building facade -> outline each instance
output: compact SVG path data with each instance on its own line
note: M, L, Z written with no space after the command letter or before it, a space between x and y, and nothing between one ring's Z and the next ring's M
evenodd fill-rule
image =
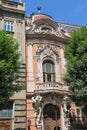
M71 101L70 100L70 93L68 89L68 86L65 85L62 79L65 71L65 67L66 61L64 55L64 50L69 41L70 35L73 29L77 29L80 27L76 27L72 25L64 24L55 22L50 16L44 14L38 13L32 13L29 18L26 18L26 91L27 111L27 129L30 130L63 130L86 129L86 127L84 123L83 122L83 115L81 109L81 107L77 106Z
M18 80L21 82L25 82L25 76L26 78L26 85L25 89L15 93L9 100L5 105L1 111L0 109L0 130L78 130L82 129L87 130L86 121L82 112L82 108L76 105L70 99L70 93L67 86L64 83L62 79L65 71L66 60L64 56L64 50L69 41L70 34L74 29L78 29L80 27L72 25L56 22L53 20L51 16L45 14L37 13L32 13L29 17L25 17L25 4L20 0L18 2L14 2L9 0L0 0L0 29L7 31L12 34L14 38L18 41L19 45L19 51L21 55L20 58L23 62L20 71L20 77Z
M20 58L23 64L22 65L20 71L20 76L18 80L21 82L25 82L25 4L20 1L19 2L15 2L7 0L0 0L0 29L6 31L12 35L13 35L14 39L16 39L18 41L19 45ZM10 99L8 103L4 105L3 109L1 110L0 111L0 130L15 130L19 129L24 130L26 129L26 97L25 90L21 90L23 91L17 92L10 98Z

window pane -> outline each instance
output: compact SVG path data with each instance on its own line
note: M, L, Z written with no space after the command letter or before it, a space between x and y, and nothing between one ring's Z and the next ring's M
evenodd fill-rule
M5 20L4 23L4 30L7 31L13 32L13 21L11 21Z
M52 73L54 73L54 64L52 64Z
M50 61L45 61L43 64L43 82L55 81L55 75L54 68L55 66L53 65L55 64Z
M10 25L8 23L7 30L8 31L10 31Z
M11 31L13 31L13 22L11 25Z
M45 72L45 64L43 64L43 72Z
M51 67L50 63L46 63L46 71L47 73L51 73Z

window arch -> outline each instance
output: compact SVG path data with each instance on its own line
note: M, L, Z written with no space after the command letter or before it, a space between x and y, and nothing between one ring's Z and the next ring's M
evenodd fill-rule
M43 63L43 82L48 82L55 81L55 66L53 62L49 60L45 60Z
M43 31L51 31L51 29L49 27L45 26L44 26L40 29Z

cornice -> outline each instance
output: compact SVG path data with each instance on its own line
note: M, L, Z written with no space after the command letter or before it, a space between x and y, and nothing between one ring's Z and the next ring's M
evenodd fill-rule
M54 42L56 41L57 42L61 42L65 44L69 42L69 38L64 38L56 36L51 34L52 35L48 34L26 34L26 40L32 40L37 39L35 40L40 40L41 43L43 40L47 40L50 41L50 40Z
M16 13L25 14L25 11L21 10L19 10L7 7L8 8L1 6L0 9L3 11L13 12Z
M16 2L10 1L6 1L2 0L4 1L1 0L0 3L0 9L3 11L14 12L18 13L25 14L25 4L23 3Z

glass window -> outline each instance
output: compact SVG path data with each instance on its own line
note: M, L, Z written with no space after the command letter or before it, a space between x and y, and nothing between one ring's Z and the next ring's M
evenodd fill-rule
M44 61L43 64L43 81L46 82L55 81L55 77L54 64L52 61Z
M4 105L2 109L0 109L0 118L11 118L12 116L13 105L13 101L10 101L8 102Z
M11 21L5 20L4 23L4 30L6 31L13 32L14 30L14 25L13 21Z

